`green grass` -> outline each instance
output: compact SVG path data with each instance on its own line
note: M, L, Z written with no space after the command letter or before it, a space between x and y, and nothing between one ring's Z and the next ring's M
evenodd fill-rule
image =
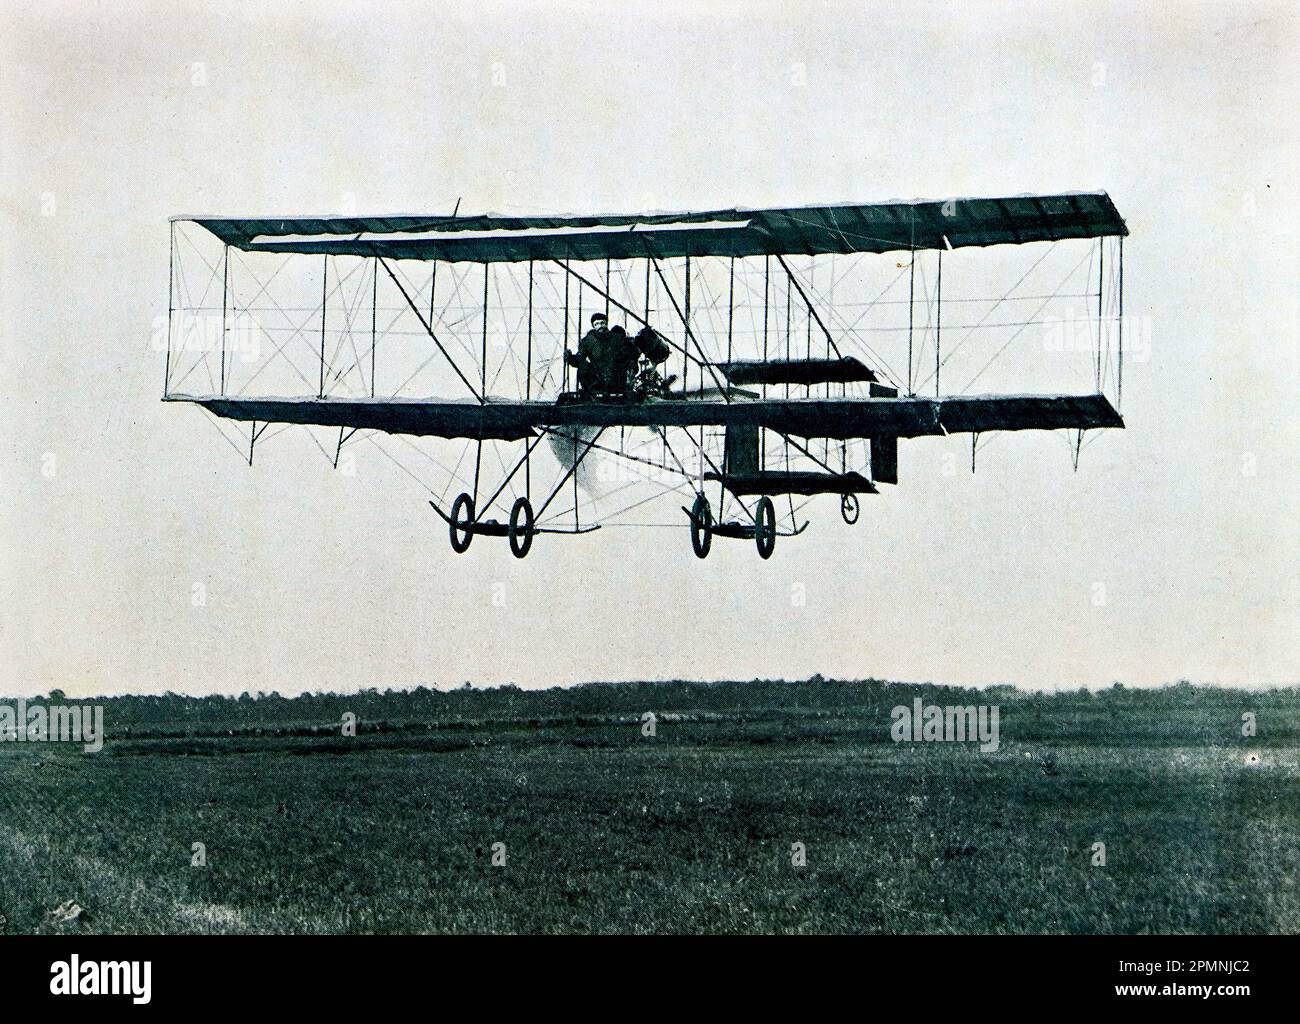
M1028 695L813 681L808 683L591 687L541 693L400 694L237 702L105 702L109 741L99 755L48 745L0 744L0 913L8 932L66 931L45 913L70 898L86 909L91 932L1195 932L1291 932L1300 930L1300 752L1300 703L1295 690L1253 694L1181 686L1150 693ZM888 710L915 695L937 703L1000 703L1002 749L983 755L973 745L892 743ZM349 702L368 708L356 739L325 728ZM1238 734L1241 711L1257 711L1261 735L1247 741ZM641 711L660 713L657 738L641 737ZM194 842L206 844L207 867L190 866ZM1107 865L1091 866L1091 846L1106 843ZM791 865L794 842L806 844L807 867ZM492 844L505 843L506 866L492 865Z

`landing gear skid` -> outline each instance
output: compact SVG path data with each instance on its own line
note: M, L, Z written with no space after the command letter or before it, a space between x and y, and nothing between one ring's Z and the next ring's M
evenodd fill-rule
M434 500L429 502L430 507L447 523L451 545L456 553L465 553L475 535L507 537L513 556L524 559L531 550L534 536L541 534L581 535L593 532L601 528L600 524L569 528L542 527L537 525L535 512L528 498L519 496L513 504L508 522L502 522L495 518L479 519L475 518L475 501L469 493L460 493L449 512L443 511Z
M480 522L475 519L474 499L470 494L462 492L455 500L450 513L447 517L451 547L457 553L464 553L469 547L475 534L481 533L497 535L503 533L507 536L512 554L519 559L526 557L531 548L536 530L534 510L526 497L519 497L512 507L508 524L505 528L495 519Z
M754 522L748 523L734 521L714 522L709 504L705 496L699 493L691 509L682 508L689 520L692 547L697 557L702 559L708 556L714 536L753 540L760 557L766 560L773 555L777 535L794 536L806 530L807 522L782 534L777 528L775 510L770 497L764 496L760 497L755 507Z

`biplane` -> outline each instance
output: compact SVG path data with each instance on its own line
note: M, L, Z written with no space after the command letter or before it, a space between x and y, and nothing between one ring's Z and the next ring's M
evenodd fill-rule
M1105 192L618 216L340 216L285 218L173 217L164 401L200 405L226 430L245 429L247 462L268 428L322 427L332 448L315 441L332 463L359 438L396 440L433 483L380 447L423 487L456 552L466 552L475 537L505 537L515 557L526 557L536 536L585 534L608 524L675 526L689 533L693 552L705 559L715 538L750 540L769 559L779 538L803 533L802 509L823 495L837 501L845 523L857 522L861 499L899 482L899 440L971 434L972 468L980 436L1005 431L1066 431L1076 460L1085 430L1122 427L1124 221ZM1055 290L1085 303L1091 386L1074 392L944 393L939 383L954 349L995 324L1022 333L1029 321L988 319L1017 301L1041 296L1016 293L1028 274L1000 297L945 297L957 251L1035 247L1084 246L1073 280L1086 257L1081 291ZM653 391L610 394L574 389L567 360L593 311L662 340L673 385ZM888 282L871 301L849 301L850 281L875 274ZM661 498L669 521L642 525L627 516ZM951 325L952 311L985 301L984 317ZM627 470L591 472L592 460Z

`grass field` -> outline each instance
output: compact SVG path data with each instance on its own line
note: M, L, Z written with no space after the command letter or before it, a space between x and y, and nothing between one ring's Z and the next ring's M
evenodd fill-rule
M104 701L108 741L96 755L69 744L0 744L0 913L5 931L174 932L1292 932L1300 930L1300 694L1295 689L1254 694L1193 687L1048 695L816 680L803 683L629 684L526 693L514 689L254 699L124 698ZM935 704L999 704L1002 743L995 753L958 743L894 743L890 709L918 697ZM59 925L46 915L69 899L86 909L80 923ZM360 719L356 737L340 736L340 716L349 710ZM1257 714L1258 736L1242 738L1241 715ZM657 714L655 737L641 735L644 712ZM794 843L806 848L806 867L791 863ZM1106 843L1106 865L1093 865L1096 842ZM193 866L195 843L205 844L206 866ZM504 844L504 865L493 863L494 844Z

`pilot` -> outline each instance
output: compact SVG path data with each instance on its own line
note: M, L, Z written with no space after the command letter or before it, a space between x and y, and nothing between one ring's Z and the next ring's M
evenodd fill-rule
M598 312L591 316L591 328L580 340L576 354L565 350L565 363L577 369L577 385L580 392L605 391L608 375L607 370L608 330L606 313Z

